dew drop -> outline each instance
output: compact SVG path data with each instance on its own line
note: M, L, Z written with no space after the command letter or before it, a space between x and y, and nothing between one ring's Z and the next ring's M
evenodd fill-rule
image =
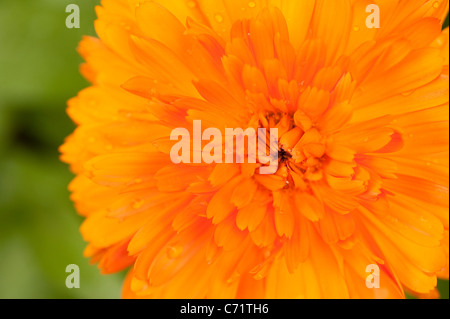
M215 19L218 23L222 23L224 20L223 16L221 14L217 14L215 15Z
M254 277L255 280L260 280L264 278L263 275L258 273L258 275L257 273Z
M194 1L189 1L188 0L187 5L189 8L194 9L196 6L196 2Z
M353 29L356 33L357 32L360 30L360 27L358 26L354 26Z
M133 209L137 209L141 208L144 202L143 200L138 200L134 201L132 205Z
M239 273L236 272L234 273L228 278L227 283L229 285L233 284L234 283L240 279L240 277Z
M402 96L407 97L413 94L415 92L413 91L407 91L409 92L404 92L403 91Z
M176 246L169 246L167 249L167 257L170 259L174 259L180 256L183 250L183 247L178 245L174 245Z
M436 10L437 9L440 7L440 4L437 0L436 2L434 2L433 6Z
M248 4L249 7L251 8L255 8L256 7L256 3L254 1L250 1Z

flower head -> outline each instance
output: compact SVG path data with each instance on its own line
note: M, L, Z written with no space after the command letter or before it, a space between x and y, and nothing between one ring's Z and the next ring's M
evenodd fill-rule
M79 126L62 147L62 157L77 175L70 187L78 212L87 218L80 229L88 245L85 252L107 274L131 267L123 287L123 297L172 298L403 298L405 289L420 295L434 292L437 276L448 277L448 29L441 31L449 1L319 0L190 0L186 1L104 0L97 10L96 30L99 38L85 37L78 48L86 62L81 71L93 84L69 102L68 113ZM175 142L170 137L175 127L192 131L193 122L200 120L204 128L278 128L278 170L273 174L261 174L258 169L265 163L172 163L170 153ZM377 3L381 16L380 28L368 28L366 6ZM379 267L380 289L366 287L367 265Z

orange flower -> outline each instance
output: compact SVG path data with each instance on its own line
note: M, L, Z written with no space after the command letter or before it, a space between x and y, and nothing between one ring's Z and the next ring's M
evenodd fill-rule
M68 112L79 127L61 148L63 158L77 175L69 187L78 212L87 218L80 229L88 245L84 254L98 264L104 274L131 267L123 288L124 298L404 298L404 289L415 294L432 295L438 276L448 278L448 111L449 30L441 31L449 1L401 0L187 0L104 0L97 10L96 30L100 39L85 37L78 49L87 62L81 71L93 84L69 102ZM193 120L201 120L204 128L279 128L279 169L274 175L259 174L260 164L173 164L169 155L173 144L169 137L174 128L192 129ZM380 7L381 29L366 27L366 7L373 2ZM367 265L379 266L380 288L369 289L366 285Z

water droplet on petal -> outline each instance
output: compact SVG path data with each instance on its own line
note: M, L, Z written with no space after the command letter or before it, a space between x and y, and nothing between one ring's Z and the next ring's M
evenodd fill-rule
M224 20L223 16L221 14L217 14L215 15L215 19L218 23L222 23Z
M260 280L264 278L263 275L258 273L258 275L257 273L254 277L255 280Z
M407 91L409 92L404 92L403 91L402 96L407 97L413 94L414 91Z
M179 245L174 245L176 246L169 246L167 249L167 257L170 259L174 259L180 256L183 251L183 247Z
M230 285L234 283L240 279L240 274L236 272L235 272L228 278L227 283L229 285Z
M138 200L134 201L132 205L133 209L137 209L141 208L144 202L143 200Z
M188 7L192 9L196 7L196 2L194 1L188 1L187 4Z
M251 8L255 8L256 7L256 3L254 1L250 1L248 4L249 7Z

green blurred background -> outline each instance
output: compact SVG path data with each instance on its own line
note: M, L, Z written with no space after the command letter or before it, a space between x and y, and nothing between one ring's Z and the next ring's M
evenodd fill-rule
M120 298L123 274L103 277L95 265L91 265L82 255L85 245L78 230L82 220L76 213L70 200L67 185L73 177L65 164L59 161L58 148L75 127L65 112L67 100L89 84L80 76L79 66L82 61L75 49L83 35L95 35L93 24L95 17L94 7L99 1L83 0L0 0L0 298ZM65 12L66 6L72 3L80 5L81 29L68 29L64 23L69 14ZM65 269L68 264L77 264L80 268L80 289L68 289L65 285L66 276Z
M67 186L72 178L67 166L59 161L58 147L63 143L64 138L73 131L74 126L65 113L66 101L89 84L80 76L78 67L82 61L75 50L82 35L95 35L93 24L95 17L94 7L99 1L87 0L0 0L0 298L119 298L124 274L102 276L96 266L90 265L82 254L85 245L78 230L82 220L76 213L70 200ZM65 8L70 3L79 4L81 15L81 29L66 29L65 22L67 15ZM65 269L68 264L76 264L80 266L81 289L68 289L65 285L66 276ZM439 285L443 299L448 297L448 281L441 281Z

